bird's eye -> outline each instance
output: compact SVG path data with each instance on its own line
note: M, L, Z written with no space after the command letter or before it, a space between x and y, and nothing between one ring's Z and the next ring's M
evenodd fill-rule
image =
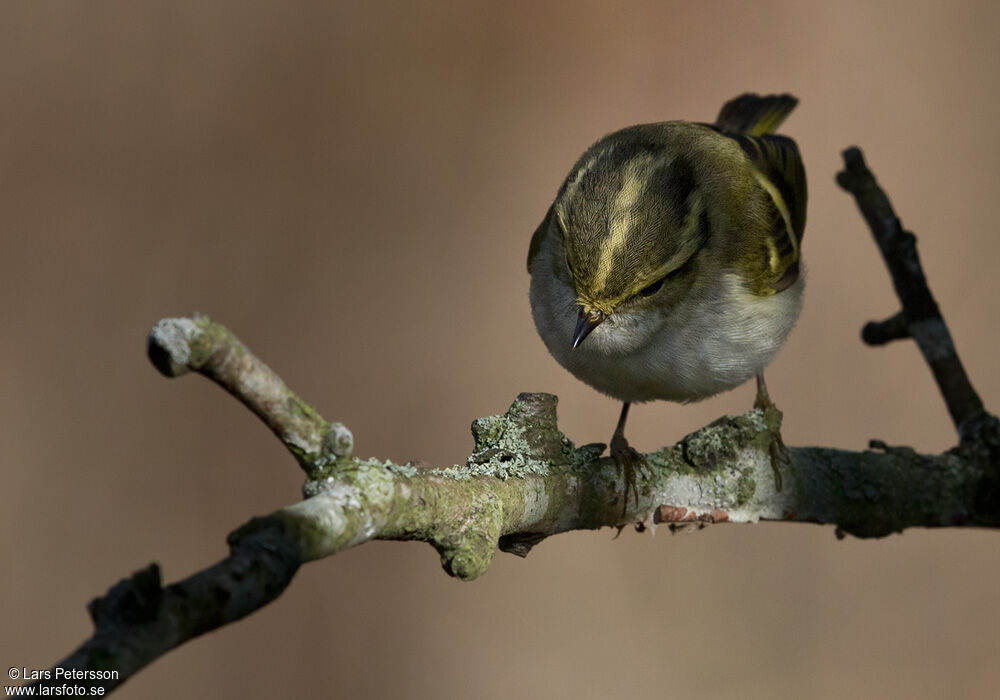
M659 291L663 284L664 279L662 278L640 290L639 295L645 297L647 297L652 295Z

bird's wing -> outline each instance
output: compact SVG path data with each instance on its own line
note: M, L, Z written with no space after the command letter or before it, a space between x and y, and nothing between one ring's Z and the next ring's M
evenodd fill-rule
M799 277L801 243L804 232L807 195L806 177L798 149L793 140L773 133L799 102L790 94L762 96L754 94L744 94L727 102L721 110L713 127L738 143L753 165L755 178L768 195L772 207L768 215L770 229L765 239L767 254L765 272L758 284L758 293L769 294L780 292L793 284Z
M767 273L761 281L760 293L771 294L782 291L797 281L800 271L801 249L806 217L807 187L804 167L795 141L783 136L767 134L758 137L733 135L752 163L757 181L766 192L772 209L769 213L770 229L765 238L767 253Z
M554 203L547 212L544 218L535 231L531 239L527 259L527 269L530 275L532 271L532 264L540 250L542 241L553 217L554 213Z

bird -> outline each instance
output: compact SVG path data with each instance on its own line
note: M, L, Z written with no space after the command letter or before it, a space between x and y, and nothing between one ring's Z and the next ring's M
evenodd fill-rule
M791 94L765 95L747 93L725 102L714 123L674 121L634 125L608 134L589 147L572 167L530 242L527 263L530 280L530 304L536 329L552 357L575 377L623 404L610 444L610 455L625 479L624 515L630 489L639 503L637 479L649 466L624 436L630 404L658 400L690 404L756 379L755 409L773 407L762 375L794 327L802 307L804 277L801 250L806 218L807 188L804 167L795 140L775 132L799 102ZM779 435L770 452L780 490L780 464L788 459Z

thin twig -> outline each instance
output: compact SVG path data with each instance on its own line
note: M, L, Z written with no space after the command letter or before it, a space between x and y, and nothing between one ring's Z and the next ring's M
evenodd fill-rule
M244 617L269 603L282 593L296 572L302 560L296 537L275 522L234 543L230 557L179 582L162 588L159 567L153 564L112 587L104 597L93 600L88 607L95 629L93 636L58 664L54 668L84 672L80 682L93 695L99 687L109 692L154 660L188 640ZM38 685L56 687L66 683L53 672L52 677Z
M915 340L933 374L961 440L967 442L978 440L981 427L992 418L984 409L983 403L971 383L959 358L952 338L926 280L916 247L916 236L904 229L889 200L866 165L860 148L852 147L842 152L846 168L837 175L837 183L845 190L852 194L875 239L891 277L903 310L886 321L869 323L864 329L863 338L868 344L879 344L909 336Z
M147 338L147 352L152 363L166 377L176 377L191 371L200 373L216 382L262 419L293 455L307 474L312 474L333 459L350 456L353 448L353 438L349 430L340 423L329 423L313 408L292 392L275 372L246 348L227 328L214 322L206 315L196 314L192 317L163 319L154 326Z
M883 345L896 340L910 338L909 324L904 313L900 311L883 321L870 321L862 329L862 340L867 344L873 346Z

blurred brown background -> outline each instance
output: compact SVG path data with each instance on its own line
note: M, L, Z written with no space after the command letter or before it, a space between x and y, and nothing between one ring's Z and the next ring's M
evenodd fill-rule
M999 5L987 2L476 3L42 2L4 3L0 25L0 474L3 486L0 546L0 663L47 668L90 633L85 603L122 577L156 559L172 582L222 558L229 529L299 498L300 472L264 427L223 392L197 376L167 382L144 359L144 336L158 318L201 310L224 322L327 416L353 428L359 454L451 464L465 460L472 418L503 411L520 390L557 392L563 428L576 441L608 440L619 406L571 378L546 353L530 322L524 261L528 240L572 162L596 137L627 124L677 118L712 120L723 101L743 91L792 91L802 102L784 129L800 143L810 177L807 305L798 328L768 375L771 392L786 413L786 442L861 449L871 437L940 452L956 440L946 412L912 343L867 350L857 338L862 323L897 310L887 274L851 199L833 185L843 147L859 144L920 244L925 264L972 378L991 409L1000 410L996 197L1000 186ZM692 536L574 533L547 540L524 561L500 553L488 575L469 585L450 580L425 544L374 543L304 568L280 600L240 623L181 647L127 683L120 697L613 698L698 695L707 698L996 697L1000 535L976 530L913 531L881 541L835 540L832 528L799 525L717 526ZM747 410L754 391L748 386L696 406L646 405L633 411L629 437L643 450L666 444L723 413Z

